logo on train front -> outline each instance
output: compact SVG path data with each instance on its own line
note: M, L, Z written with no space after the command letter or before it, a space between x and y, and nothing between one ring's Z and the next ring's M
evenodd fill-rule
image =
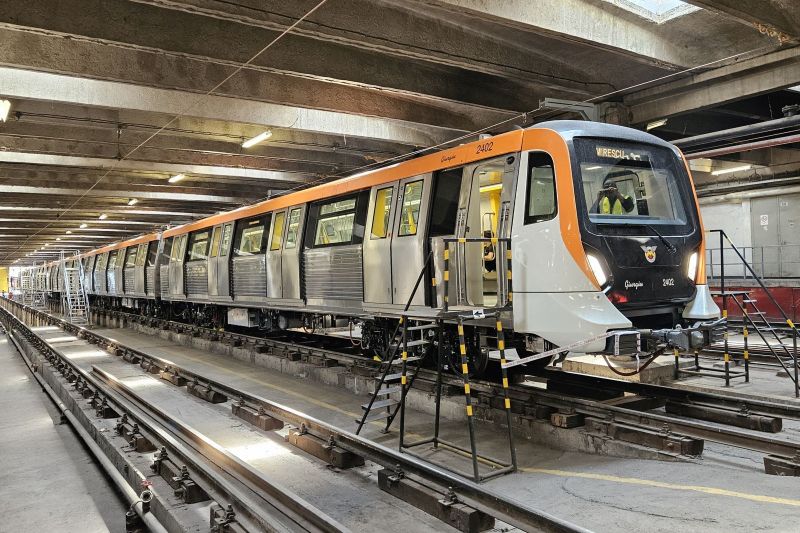
M654 263L656 259L656 246L640 246L644 252L645 259L650 263Z

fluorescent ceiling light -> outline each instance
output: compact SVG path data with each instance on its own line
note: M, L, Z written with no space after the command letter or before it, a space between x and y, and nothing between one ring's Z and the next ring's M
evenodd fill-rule
M56 241L60 241L61 239L62 238L58 237L57 236Z
M80 229L84 229L88 227L89 226L85 223L81 223L79 227Z
M67 234L72 234L72 231L71 230L67 230L66 233Z
M725 169L716 170L710 173L715 176L741 171L745 171L751 169L753 165L743 165L741 166L733 167Z
M177 174L169 178L168 181L170 183L176 183L181 181L186 177L185 174L180 173L182 174Z
M666 119L662 119L648 123L646 126L646 131L649 131L656 128L663 126L667 124L668 119L664 118Z
M138 202L139 201L135 198L133 198L128 201L127 205L130 206L136 205Z
M256 145L272 136L272 131L268 130L242 143L242 148L249 148Z
M0 121L6 122L10 111L11 103L9 100L2 99L4 100L0 100Z
M105 220L107 218L107 214L103 213L98 217L101 220Z

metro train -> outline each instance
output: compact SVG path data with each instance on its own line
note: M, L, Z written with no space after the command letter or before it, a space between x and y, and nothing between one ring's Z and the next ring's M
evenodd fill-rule
M498 135L278 197L82 254L85 284L94 307L136 309L140 313L227 328L259 332L351 322L361 325L360 346L373 353L385 353L401 314L420 323L446 317L444 349L456 352L454 313L499 308L507 342L521 355L543 352L584 339L599 337L571 351L587 353L637 353L667 342L686 347L709 342L702 328L721 316L706 284L704 231L687 161L676 147L650 134L619 126L581 121L552 121ZM468 321L467 340L472 364L484 367L496 345L495 319ZM46 265L47 290L57 294L63 284L57 263ZM445 272L444 248L452 254ZM617 330L625 335L601 336Z

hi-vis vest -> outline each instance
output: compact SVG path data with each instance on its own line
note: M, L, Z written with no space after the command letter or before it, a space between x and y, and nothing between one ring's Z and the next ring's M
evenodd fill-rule
M600 203L600 214L624 214L625 212L623 207L619 199L615 199L612 209L611 203L608 197L604 196Z

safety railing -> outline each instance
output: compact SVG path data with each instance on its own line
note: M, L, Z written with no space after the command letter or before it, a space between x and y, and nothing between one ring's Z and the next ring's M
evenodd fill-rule
M457 285L457 297L454 305L469 304L466 287L468 272L468 267L476 268L476 265L468 265L466 258L466 244L471 243L490 244L496 247L494 251L496 272L498 272L497 287L497 297L496 304L488 307L500 308L510 305L513 299L512 280L512 261L511 238L483 237L471 237L469 238L443 238L444 248L443 257L444 261L443 282L443 310L447 313L451 304L450 300L451 248L455 248L458 269L455 273L458 280ZM476 305L476 307L487 307L482 305Z
M742 246L737 249L744 259L752 267L752 271L745 268L743 264L737 264L739 258L734 250L727 248L707 248L706 255L707 276L710 281L718 281L722 262L726 263L725 274L730 279L751 280L755 277L771 279L780 278L800 278L800 244L790 245Z
M794 382L795 396L800 398L800 388L797 345L798 337L798 331L794 323L787 315L774 296L747 260L740 249L734 245L724 230L710 230L709 233L718 234L720 255L718 284L720 288L719 296L721 297L723 318L727 318L728 312L728 301L732 297L736 305L741 306L734 296L734 292L726 291L726 282L729 281L725 271L733 266L740 268L749 273L751 279L757 283L790 329L792 340L792 349L785 345L772 326L768 321L764 320L765 326L773 335L781 347L790 358L790 362L793 369L788 368L777 354L773 351L779 363ZM758 325L742 307L746 328L748 324L760 334ZM724 353L726 367L730 359L729 358L728 333L726 329ZM726 250L732 251L736 260L729 262L726 257ZM768 340L762 337L769 348Z

